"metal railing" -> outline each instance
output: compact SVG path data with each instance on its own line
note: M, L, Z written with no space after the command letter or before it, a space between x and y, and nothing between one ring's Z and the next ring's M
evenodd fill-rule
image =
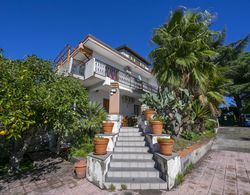
M130 87L131 89L139 91L145 91L150 92L157 93L158 87L153 86L143 81L142 81L135 77L123 71L119 70L114 67L110 65L105 63L98 59L95 59L95 73L99 75L108 77L120 83Z

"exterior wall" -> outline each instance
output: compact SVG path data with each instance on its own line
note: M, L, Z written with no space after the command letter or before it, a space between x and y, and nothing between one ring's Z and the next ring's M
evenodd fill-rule
M124 100L123 96L121 94L120 109L121 115L126 116L132 116L136 115L134 113L134 105L140 105L140 103L138 99L134 98L134 102L129 102Z
M110 92L106 91L99 90L98 92L94 91L88 91L90 100L93 101L98 102L102 107L103 105L103 99L109 99L109 93Z
M131 102L125 101L122 94L120 94L120 114L124 116L134 116L134 105L140 105L140 103L138 99L134 98L134 102ZM107 91L99 90L98 92L94 91L89 91L89 97L91 101L93 101L98 102L102 107L103 105L103 99L109 99L109 92Z

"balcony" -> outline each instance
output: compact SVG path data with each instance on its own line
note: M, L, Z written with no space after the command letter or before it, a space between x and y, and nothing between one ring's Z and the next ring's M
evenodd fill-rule
M108 77L115 81L119 82L122 85L131 89L135 91L142 92L150 92L157 93L157 88L159 87L153 86L129 74L101 61L101 60L93 58L92 57L89 61L84 64L83 62L75 60L73 60L71 71L71 74L82 77L83 79L87 79L95 75L98 76L96 75L103 77Z
M157 87L155 87L143 81L142 81L135 77L123 71L119 70L112 66L101 61L97 59L95 59L95 74L103 76L108 77L126 86L127 86L133 90L137 91L141 91L152 92L157 93Z

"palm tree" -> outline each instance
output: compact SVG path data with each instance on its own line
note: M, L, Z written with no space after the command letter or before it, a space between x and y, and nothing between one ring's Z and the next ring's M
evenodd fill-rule
M162 88L169 87L176 90L178 87L187 88L196 99L200 99L203 104L208 104L212 112L215 113L214 111L223 100L224 90L223 84L221 81L225 82L220 74L222 70L220 70L215 62L215 60L218 55L216 48L216 43L219 44L223 32L216 32L209 30L210 23L213 17L208 11L200 12L193 12L182 9L178 9L172 13L168 22L155 30L152 40L157 46L151 53L150 56L153 62L153 72Z

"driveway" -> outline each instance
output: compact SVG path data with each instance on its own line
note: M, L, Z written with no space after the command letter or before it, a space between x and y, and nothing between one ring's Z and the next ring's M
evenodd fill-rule
M218 131L215 142L214 141L213 148L211 149L218 150L236 151L239 152L246 152L250 153L250 128L236 127L220 127Z

